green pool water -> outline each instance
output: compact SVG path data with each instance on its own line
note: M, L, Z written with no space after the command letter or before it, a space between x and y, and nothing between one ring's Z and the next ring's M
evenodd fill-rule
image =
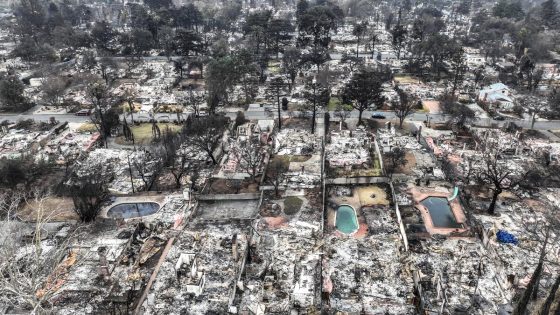
M336 217L336 221L335 223L337 230L345 234L350 234L354 232L358 229L358 222L356 214L354 209L347 205L342 205L338 207Z
M460 228L463 226L457 222L447 199L440 197L429 197L420 202L428 209L428 210L432 220L434 227L453 228Z

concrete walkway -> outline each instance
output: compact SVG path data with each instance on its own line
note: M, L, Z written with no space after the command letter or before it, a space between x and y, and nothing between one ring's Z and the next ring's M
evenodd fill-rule
M319 137L323 137L325 134L325 133L324 114L321 113L320 115L319 112L316 116L315 135Z

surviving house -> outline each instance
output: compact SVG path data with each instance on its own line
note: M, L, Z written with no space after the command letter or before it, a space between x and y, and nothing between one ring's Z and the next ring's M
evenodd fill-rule
M512 108L514 104L513 100L510 96L510 90L505 84L501 83L497 83L484 87L479 91L478 100L492 104L493 104L500 108L504 109L508 109Z

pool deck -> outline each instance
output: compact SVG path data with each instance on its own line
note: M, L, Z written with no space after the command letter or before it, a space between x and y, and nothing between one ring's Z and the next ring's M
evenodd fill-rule
M429 197L437 197L446 198L452 195L451 191L447 192L435 190L426 190L416 187L412 187L410 190L415 207L419 210L426 229L430 235L437 234L446 235L468 231L468 227L466 227L466 217L457 198L451 201L448 201L452 212L458 224L463 224L464 228L447 228L434 226L434 224L428 209L420 202Z
M334 234L342 237L365 238L368 234L369 228L362 212L362 207L371 206L385 206L389 205L389 198L383 188L375 185L365 186L354 187L352 190L352 196L330 196L329 201L339 205L349 205L355 210L358 222L358 229L354 232L350 234L344 234L336 229L336 209L331 207L327 207L327 224L334 229ZM371 194L375 194L375 197L372 197Z

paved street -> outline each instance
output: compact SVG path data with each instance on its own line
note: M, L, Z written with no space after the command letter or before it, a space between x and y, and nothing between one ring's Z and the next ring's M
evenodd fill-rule
M73 114L59 114L55 115L51 114L0 114L0 121L7 120L13 122L25 119L33 119L39 121L48 121L51 117L55 117L59 121L64 121L74 123L88 122L91 119L87 116L77 116ZM496 121L490 118L482 118L475 121L475 125L488 127L491 126L501 126L506 122L511 121L524 128L530 128L530 120L511 119L507 119L503 121ZM560 120L546 121L540 121L536 120L534 129L545 130L560 130ZM275 111L271 115L258 111L246 111L244 116L248 119L261 119L273 117L278 117ZM427 117L427 113L414 113L406 119L410 121L425 121ZM158 121L172 121L176 119L176 114L156 114L155 116ZM445 122L444 115L438 114L428 114L431 122ZM382 113L387 119L396 120L396 116L393 112L383 111L375 111L375 113ZM133 118L137 121L149 121L150 117L146 114L136 114ZM371 117L374 112L368 111L363 113L363 118ZM349 118L358 118L358 111L352 111ZM236 112L226 113L229 118L235 118ZM283 112L282 116L287 118L290 115L286 112ZM293 112L292 115L297 116L301 112ZM331 112L331 117L334 117L334 112Z

